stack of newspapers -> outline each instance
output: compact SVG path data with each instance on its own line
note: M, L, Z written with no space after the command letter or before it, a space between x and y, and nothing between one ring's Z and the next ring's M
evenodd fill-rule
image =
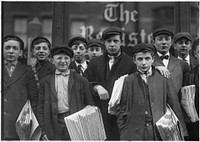
M181 128L180 123L178 119L172 110L169 105L167 105L166 109L166 113L156 122L157 129L158 127L158 132L159 132L161 137L163 141L184 141L183 136L181 132Z
M190 120L193 122L199 121L198 120L198 116L195 106L194 102L195 96L195 85L188 85L190 86L186 86L182 87L181 91L182 95L181 104Z
M112 92L111 98L108 104L108 113L112 114L110 115L115 115L116 113L116 108L115 110L116 105L118 105L120 103L122 91L123 90L123 86L125 77L129 76L128 75L127 73L126 75L124 75L120 77L115 81Z
M90 106L88 105L83 109L69 116L65 117L65 121L68 131L70 135L71 140L105 140L106 138L105 130L104 127L101 113L98 107L94 106Z

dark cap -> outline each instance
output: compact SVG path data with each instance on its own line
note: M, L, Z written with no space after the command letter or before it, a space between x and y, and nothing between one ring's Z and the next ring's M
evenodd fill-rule
M68 46L71 47L73 46L76 41L79 41L85 43L87 46L87 40L83 37L73 37L73 38L69 40L69 42Z
M65 45L59 45L57 46L56 46L53 48L51 53L52 57L55 55L59 54L63 53L61 54L66 54L67 55L71 58L73 58L74 54L73 50L67 46Z
M99 46L99 47L103 48L104 45L103 44L100 39L91 39L89 40L88 41L88 48L91 47L95 46Z
M37 36L39 37L34 38L31 44L31 49L32 49L35 47L33 46L42 42L44 42L48 44L49 50L51 46L51 45L50 41L46 38L41 36Z
M133 54L144 51L144 50L149 51L155 53L155 49L153 45L145 43L140 43L142 44L138 44L133 47Z
M169 30L165 28L159 28L153 31L153 38L154 38L159 35L164 34L166 34L172 37L173 39L173 33Z
M14 40L19 42L20 44L20 49L23 50L24 48L24 43L21 38L15 35L8 35L3 38L3 42L6 42L10 40Z
M104 40L107 39L108 35L121 35L122 37L122 32L120 28L118 27L109 27L111 28L107 28L107 29L103 31L102 36L103 41Z
M192 36L187 32L178 32L180 33L176 33L174 37L174 43L176 43L179 39L184 38L186 38L192 42L193 40L192 41Z

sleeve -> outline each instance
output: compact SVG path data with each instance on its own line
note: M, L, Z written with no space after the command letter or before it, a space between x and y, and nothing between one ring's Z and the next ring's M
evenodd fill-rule
M187 131L186 126L182 112L181 106L180 105L180 101L178 99L178 94L176 94L175 87L174 87L171 79L169 79L171 78L167 79L167 102L170 106L176 115L179 120L181 124L184 136L188 136L188 132Z
M28 90L27 88L28 92L28 97L31 103L32 108L35 114L36 114L37 107L38 93L38 89L34 75L34 73L31 68L28 67L27 70L28 68L28 80L27 84Z
M84 104L87 105L95 105L95 103L92 95L89 87L89 83L87 79L85 78L83 78L83 83L82 81L83 85L83 89L84 99Z
M42 130L43 133L44 131L44 101L45 93L44 84L43 80L41 80L39 90L38 100L37 111L37 116L36 114L38 121L38 122L40 126L40 127Z
M125 126L127 119L127 118L129 114L128 99L129 101L128 94L128 83L126 79L125 77L125 79L122 92L120 104L119 103L118 110L119 110L117 114L117 122L118 128L120 132L121 133L125 127Z

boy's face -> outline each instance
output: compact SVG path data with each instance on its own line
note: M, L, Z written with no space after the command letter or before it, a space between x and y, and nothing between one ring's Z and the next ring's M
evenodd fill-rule
M122 44L122 40L120 39L120 35L114 35L112 36L107 39L106 39L104 43L107 51L110 55L116 55L119 51Z
M80 44L76 44L72 46L72 50L74 51L74 60L79 63L81 63L85 60L85 56L87 51L86 46L84 43L78 43Z
M198 44L195 50L194 49L194 54L195 56L198 60L199 62L199 46Z
M18 60L19 56L23 55L22 54L22 50L20 48L20 43L18 41L14 40L9 40L5 42L4 43L3 48L4 56L4 60L6 60L8 62L13 62L17 60Z
M134 62L137 66L137 69L143 72L144 72L148 71L150 67L151 67L153 62L154 62L154 58L152 56L150 52L142 53L144 52L140 52L136 53L134 58Z
M166 34L163 34L156 36L154 40L153 39L153 44L158 52L164 55L169 52L170 48L172 44L172 37Z
M70 62L71 64L71 59L68 55L64 54L61 53L61 54L54 55L53 58L53 63L58 71L63 72L67 71L69 68Z
M190 50L191 50L192 46L192 42L186 38L181 38L179 39L178 39L174 45L174 47L177 51L179 55L182 54L180 55L187 56L188 55Z
M102 48L98 46L91 46L93 47L89 47L88 50L88 54L90 57L90 59L94 58L103 54Z
M34 45L33 51L33 55L39 60L46 60L48 57L50 53L50 50L47 43L45 42L41 42L41 43Z

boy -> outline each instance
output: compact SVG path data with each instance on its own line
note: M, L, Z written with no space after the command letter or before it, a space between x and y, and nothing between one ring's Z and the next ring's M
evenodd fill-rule
M72 60L74 54L72 49L63 45L55 47L52 51L53 63L56 67L56 71L54 73L47 76L41 80L40 85L38 101L37 117L43 133L42 139L59 140L71 140L64 120L65 117L78 111L82 109L87 105L94 105L94 102L91 93L89 89L89 82L83 77L78 74L73 70L69 70L69 66Z
M88 46L87 44L88 48L88 54L90 58L90 60L96 57L101 56L104 52L104 46L102 42L101 43L100 39L92 39L88 41Z
M143 44L139 44L134 47L133 56L133 62L137 65L137 69L136 73L134 73L125 78L122 94L121 101L119 107L119 112L117 116L118 117L117 121L120 132L120 140L148 140L152 141L157 140L161 140L157 130L156 129L155 124L162 116L165 112L167 103L170 105L176 115L179 119L183 127L183 131L186 136L187 132L177 95L175 95L176 92L172 83L171 79L168 79L161 75L152 65L154 61L154 56L155 50L153 46L149 44Z

